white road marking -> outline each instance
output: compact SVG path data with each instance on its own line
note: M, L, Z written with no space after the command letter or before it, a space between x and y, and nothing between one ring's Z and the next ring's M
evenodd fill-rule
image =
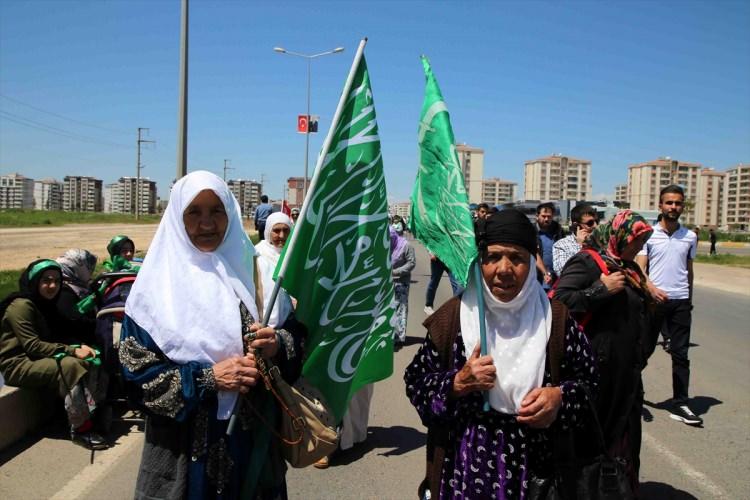
M137 431L137 426L133 426L128 434L120 438L120 443L108 450L96 453L94 463L86 467L79 473L68 481L51 499L56 500L67 500L85 497L85 492L94 486L101 483L112 468L116 466L120 460L127 455L140 452L143 441L144 434Z
M653 449L673 464L673 466L695 483L700 488L708 494L710 498L719 499L729 498L729 495L718 485L709 479L706 475L694 468L684 460L666 447L655 438L643 430L642 435L642 443L647 446Z

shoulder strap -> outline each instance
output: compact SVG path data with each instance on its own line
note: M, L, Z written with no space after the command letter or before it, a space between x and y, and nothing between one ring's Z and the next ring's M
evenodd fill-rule
M452 348L460 328L460 297L453 297L426 319L423 324L427 329L428 334L438 353L442 364L450 370L453 366ZM446 450L450 445L450 432L448 427L444 425L432 425L427 427L426 454L426 471L424 479L418 488L419 498L424 498L424 489L430 489L433 498L437 498L439 493L441 472Z
M559 385L560 379L560 369L564 355L564 348L565 330L567 325L568 311L567 307L561 301L552 298L550 301L552 313L552 326L550 338L547 344L547 356L551 377L551 382L553 386Z
M604 275L608 275L611 274L606 264L602 258L600 254L591 248L585 248L581 251L588 253L596 263Z

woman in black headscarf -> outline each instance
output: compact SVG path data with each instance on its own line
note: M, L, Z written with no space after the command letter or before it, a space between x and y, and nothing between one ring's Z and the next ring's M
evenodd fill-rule
M8 295L0 304L0 369L8 385L36 389L53 389L64 399L73 439L77 443L93 449L106 448L106 443L102 437L92 432L91 414L99 401L106 392L106 381L91 360L96 358L96 351L88 345L70 345L56 341L53 329L57 327L60 319L56 304L61 287L62 278L61 267L53 260L42 259L32 262L22 274L19 280L19 291Z

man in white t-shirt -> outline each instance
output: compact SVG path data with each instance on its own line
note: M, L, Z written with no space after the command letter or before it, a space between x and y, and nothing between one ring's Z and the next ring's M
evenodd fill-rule
M693 260L696 254L697 238L695 233L679 223L679 219L684 209L684 190L676 184L661 189L659 206L661 218L653 233L636 259L643 269L648 272L650 291L657 304L650 331L642 340L645 360L653 353L660 331L665 339L665 349L670 353L672 360L673 398L670 418L692 425L702 425L702 419L691 411L688 405L688 393L690 366L688 356L691 322L693 280Z

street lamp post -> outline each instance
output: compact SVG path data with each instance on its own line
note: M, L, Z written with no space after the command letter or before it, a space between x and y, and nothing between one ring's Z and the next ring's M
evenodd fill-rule
M309 144L310 126L311 81L311 65L312 59L327 55L343 52L344 47L338 47L331 50L315 54L305 54L289 51L281 47L274 47L273 51L284 54L301 57L307 59L307 128L305 134L306 137L305 144L304 177L303 182L303 201L306 196L308 179Z

